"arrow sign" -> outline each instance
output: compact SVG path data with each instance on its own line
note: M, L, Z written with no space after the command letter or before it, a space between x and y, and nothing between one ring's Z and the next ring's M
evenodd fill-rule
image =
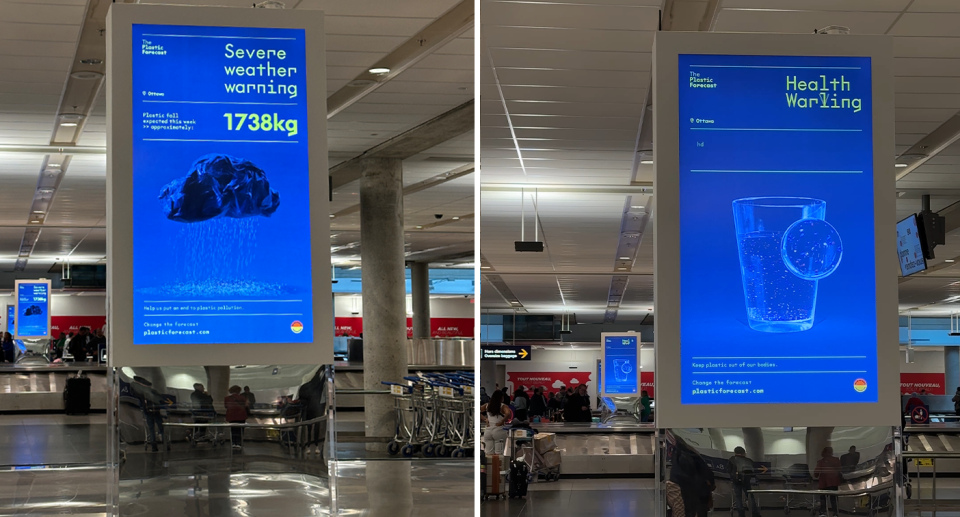
M531 354L531 346L488 345L481 345L481 360L513 361L524 360L530 360Z

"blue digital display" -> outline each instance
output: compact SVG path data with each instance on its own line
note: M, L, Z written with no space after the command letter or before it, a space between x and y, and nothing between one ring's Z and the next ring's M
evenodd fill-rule
M916 215L912 215L897 223L897 249L902 276L908 276L918 272L923 271L927 268L926 262L918 232Z
M867 57L679 55L679 118L681 403L686 404L815 403L877 402L877 358L871 60Z
M12 335L16 335L15 331L16 311L16 305L8 305L7 308L8 317L7 324L7 331Z
M305 30L293 29L149 25L133 24L133 235L134 344L311 343L314 335L310 221L308 121Z
M601 361L601 374L600 378L603 387L602 393L608 396L627 395L639 395L639 379L640 373L638 347L638 336L605 336L603 357Z
M15 321L17 337L49 337L49 284L44 283L17 283L17 292L18 300L16 317Z

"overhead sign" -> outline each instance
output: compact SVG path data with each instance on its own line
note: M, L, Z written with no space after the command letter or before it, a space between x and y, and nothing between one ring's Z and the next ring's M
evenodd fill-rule
M14 332L15 339L39 339L51 337L50 302L51 281L47 279L40 280L15 280L16 301Z
M481 360L494 360L507 361L530 360L532 347L530 346L481 345Z
M601 333L601 340L601 397L614 396L639 396L641 392L640 387L640 335L635 333Z
M298 345L322 343L323 347L290 347L291 359L298 351L331 360L333 331L329 316L328 182L317 171L326 171L325 128L322 13L172 6L112 5L112 32L111 109L111 202L113 264L111 298L110 308L130 315L111 314L110 323L126 327L113 342L132 343L134 347L172 345ZM218 362L276 361L276 347L250 349L257 356L241 359L234 350L203 350ZM165 354L159 348L155 353L209 365L194 354Z
M722 427L708 417L716 413L742 426L745 420L778 427L804 423L796 420L797 410L779 410L786 404L862 404L857 408L889 421L897 418L880 397L896 398L895 373L881 376L879 354L884 354L887 367L896 367L895 345L880 342L895 332L880 332L881 325L896 324L895 277L888 269L896 249L893 228L892 107L891 41L883 38L838 38L813 35L736 35L732 34L670 35L657 33L656 125L657 259L657 306L658 378L672 387L658 390L658 425L677 428L698 418L699 424ZM689 420L670 422L674 394ZM853 414L844 410L844 418L854 421ZM669 368L660 365L665 352ZM716 412L700 412L711 405Z

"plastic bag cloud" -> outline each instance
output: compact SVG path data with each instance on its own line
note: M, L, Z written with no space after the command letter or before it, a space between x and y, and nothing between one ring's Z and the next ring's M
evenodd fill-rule
M166 217L171 220L189 223L200 222L219 217L240 218L271 215L278 209L280 202L279 192L270 188L265 172L250 161L224 154L208 154L195 161L188 174L167 184L160 192L159 200Z

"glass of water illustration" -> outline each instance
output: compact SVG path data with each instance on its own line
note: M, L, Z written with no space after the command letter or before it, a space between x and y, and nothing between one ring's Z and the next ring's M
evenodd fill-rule
M779 333L805 331L813 326L817 299L818 281L832 274L839 265L842 254L841 239L834 227L825 221L826 202L820 199L792 197L756 197L733 200L733 206L746 308L749 326L756 331Z

